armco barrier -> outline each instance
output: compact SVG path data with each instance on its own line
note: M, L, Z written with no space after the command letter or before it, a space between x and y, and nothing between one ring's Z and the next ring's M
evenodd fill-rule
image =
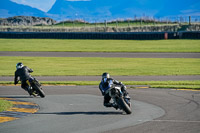
M187 39L200 39L200 31L198 32L179 32L179 34L180 38Z
M9 38L28 39L106 39L133 40L150 40L169 39L180 39L178 38L185 39L200 39L200 32L157 32L0 32L0 38ZM167 33L167 37L166 39L166 35Z

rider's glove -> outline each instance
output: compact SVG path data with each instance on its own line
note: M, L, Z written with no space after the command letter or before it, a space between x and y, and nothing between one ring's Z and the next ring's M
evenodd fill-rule
M123 86L126 91L127 87L124 85L125 86Z
M15 86L19 81L18 80L14 82Z
M104 96L105 94L106 93L102 91L102 95Z

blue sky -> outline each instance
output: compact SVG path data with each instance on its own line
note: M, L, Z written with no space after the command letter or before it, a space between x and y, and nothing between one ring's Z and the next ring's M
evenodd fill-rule
M41 10L46 12L52 7L56 0L10 0L19 4L22 4L30 6ZM89 0L65 0L68 1L91 1Z
M200 0L134 0L136 1L140 4L141 4L143 8L144 8L148 11L147 7L150 8L149 12L155 12L154 15L156 12L156 10L154 11L155 6L157 8L163 9L162 8L166 10L166 7L167 6L169 10L174 10L174 8L175 8L180 9L179 12L187 15L191 15L192 12L192 15L199 16L200 14ZM10 0L19 4L22 4L26 5L39 9L45 12L48 12L54 4L56 0ZM64 0L67 1L93 1L91 0ZM185 7L185 3L189 3L187 2L193 3L192 5L188 6ZM137 9L138 11L138 12L143 9ZM179 8L181 7L184 6L184 9ZM117 3L117 0L113 0L114 2L116 1ZM166 12L168 11L164 11L162 12ZM165 8L162 7L164 7L165 5ZM102 0L98 0L100 1ZM135 10L134 12L136 12Z
M27 5L41 10L47 12L52 6L55 2L57 0L10 0L19 4Z

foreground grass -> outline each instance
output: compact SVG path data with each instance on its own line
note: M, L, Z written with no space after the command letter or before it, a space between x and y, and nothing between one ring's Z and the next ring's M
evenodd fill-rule
M152 88L166 88L183 89L189 89L200 90L200 80L196 80L192 81L121 81L126 85L147 85ZM41 81L42 85L96 85L98 88L100 81ZM0 81L0 85L13 85L13 82L7 81ZM129 87L132 88L136 88L134 87Z
M67 39L63 40L59 39L60 40L52 39L0 39L0 51L54 51L59 52L63 51L78 52L200 52L200 41L198 40L146 40L141 41L135 40L71 40Z
M103 58L97 57L99 58L93 57L58 57L60 58L54 57L7 57L1 56L0 59L0 66L0 76L14 76L15 66L17 62L22 62L26 65L34 70L33 75L41 76L45 76L74 75L100 75L104 72L108 72L112 75L200 75L200 68L199 70L200 63L200 59L194 58Z
M11 102L5 100L1 100L0 98L0 112L4 111L12 107L13 106Z

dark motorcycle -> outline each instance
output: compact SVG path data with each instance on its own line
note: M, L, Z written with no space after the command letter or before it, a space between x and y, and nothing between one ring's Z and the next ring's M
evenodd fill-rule
M117 107L122 110L126 112L126 114L130 114L132 113L131 108L131 104L130 97L128 96L124 96L123 92L121 90L121 86L118 86L114 85L108 89L107 92L108 94L109 92L109 96L112 98L113 102L113 104L112 102L113 106Z
M39 96L42 98L46 97L45 96L45 94L41 87L41 85L37 79L36 81L36 79L32 77L30 78L25 82L28 84L27 90L28 88L28 93L31 95L36 96L34 97Z

